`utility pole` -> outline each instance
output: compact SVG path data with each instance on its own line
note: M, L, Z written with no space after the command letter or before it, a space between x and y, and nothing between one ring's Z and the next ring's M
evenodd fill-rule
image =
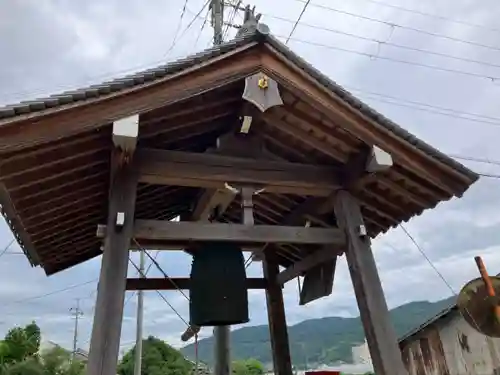
M231 362L230 357L230 326L219 326L214 328L213 332L215 341L214 350L214 359L215 366L214 371L214 375L231 375L230 366ZM222 44L223 40L222 35L223 37L224 7L224 0L212 0L211 2L212 26L214 30L214 46Z
M251 9L248 5L244 8L240 7L241 1L238 1L234 4L230 2L226 3L222 0L212 0L210 5L212 14L212 26L214 30L214 45L218 45L222 44L223 40L224 10L225 5L236 8L235 11L243 10L245 14L243 26L232 25L227 26L239 28L237 37L256 28L261 15L255 15L255 6ZM215 366L214 371L214 375L231 375L230 336L230 326L216 326L213 331L214 339L215 343L214 348L214 360ZM253 214L250 209L250 214L244 216L244 223L248 225L253 225ZM247 188L243 195L248 196Z
M141 375L142 354L143 318L143 291L139 289L138 294L137 314L136 337L135 358L134 365L134 375ZM145 260L145 255L143 249L140 252L139 278L144 278Z
M223 29L224 15L224 0L212 0L210 5L211 11L211 20L212 26L214 30L214 45L218 45L222 44L223 40L223 32L222 27Z
M70 314L74 316L75 322L74 329L73 348L72 359L75 360L75 358L77 351L78 334L78 330L79 318L84 315L83 314L82 310L80 308L80 300L76 298L76 306L71 308L70 309Z

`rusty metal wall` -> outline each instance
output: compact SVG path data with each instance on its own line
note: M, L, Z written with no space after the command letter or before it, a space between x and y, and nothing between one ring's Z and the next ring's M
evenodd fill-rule
M400 344L404 361L410 375L500 375L500 339L488 338L471 328L456 311L452 311L446 318L440 319L427 326L413 336L408 338Z

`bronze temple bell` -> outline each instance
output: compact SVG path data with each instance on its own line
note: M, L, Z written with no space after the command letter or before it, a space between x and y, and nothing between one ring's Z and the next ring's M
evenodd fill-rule
M233 244L225 242L212 242L201 245L198 249L193 251L193 259L191 272L190 297L190 324L198 326L217 326L247 323L249 319L248 310L248 296L246 284L246 273L243 254L241 248Z
M249 322L248 309L248 295L246 285L246 273L243 254L241 248L227 242L213 242L204 244L192 252L193 256L190 290L190 324L196 326L224 326ZM272 107L284 104L279 92L277 82L261 72L245 78L245 90L241 98L252 104L262 112ZM243 205L247 200L250 204L244 207L244 224L253 225L253 217L251 201L251 195L255 193L251 188L250 199L246 199L242 189L242 195ZM245 116L239 133L248 133L252 120L252 116Z

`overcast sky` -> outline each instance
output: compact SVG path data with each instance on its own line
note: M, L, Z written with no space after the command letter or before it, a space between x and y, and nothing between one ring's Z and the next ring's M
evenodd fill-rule
M445 153L500 161L500 151L496 147L500 133L500 77L500 43L500 29L494 30L500 15L500 4L494 0L471 1L459 0L313 0L288 44L291 48L332 78L387 116ZM149 67L206 48L212 42L209 24L200 32L204 19L197 19L187 31L183 32L205 1L189 0L175 46L171 48L184 4L184 0L43 0L0 0L0 103L10 103L93 83ZM25 324L34 319L42 326L44 338L70 347L73 334L73 322L69 311L79 297L84 315L80 323L79 346L88 347L100 259L95 259L49 278L39 269L31 268L24 256L10 253L21 250L13 245L9 252L0 258L0 335L16 324ZM405 225L455 292L467 281L477 276L473 255L481 255L491 273L500 272L500 232L499 227L500 179L482 178L461 199L443 203ZM393 307L414 300L439 300L453 293L401 229L397 228L374 241L375 254L389 305ZM346 266L343 258L338 265L333 295L304 307L298 307L297 285L293 281L284 289L289 325L310 318L329 316L356 316L358 312ZM146 293L145 312L145 332L161 337L177 347L184 324L156 294ZM254 1L275 36L288 36L294 24L289 21L297 19L304 4L297 0ZM189 275L190 257L170 252L159 256L159 262L170 276ZM126 306L122 338L123 350L134 340L136 299L132 297ZM264 324L267 318L263 292L251 291L250 296L251 325ZM164 294L184 318L188 320L188 303L180 293L168 292ZM488 164L463 162L478 172L500 174L500 167ZM12 237L3 221L0 225L0 251ZM459 57L454 59L394 46L396 45ZM260 264L250 266L250 275L261 275ZM417 106L410 101L451 109L447 111L426 106ZM87 283L64 292L49 294L81 283ZM153 266L150 275L162 276ZM398 7L412 9L417 12L401 11ZM465 62L468 58L482 63ZM362 38L346 36L354 33Z

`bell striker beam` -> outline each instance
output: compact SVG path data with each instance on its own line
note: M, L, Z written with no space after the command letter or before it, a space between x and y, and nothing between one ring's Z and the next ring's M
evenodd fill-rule
M391 322L388 308L372 251L370 238L367 234L358 200L347 190L342 189L336 193L334 204L335 216L339 227L345 232L347 239L347 249L345 253L366 337L374 367L375 373L387 375L398 375L407 374L398 345L395 330ZM370 174L386 169L392 165L392 157L376 147L366 154L367 158L360 158L364 171ZM363 175L355 173L350 175L347 182L344 186L349 189L356 185L356 181Z
M134 216L138 175L133 157L138 133L138 115L117 121L113 125L113 138L114 146L111 157L111 170L107 227L100 275L87 369L87 375L116 375L123 314L124 299L126 287L127 269L130 241L133 234Z

